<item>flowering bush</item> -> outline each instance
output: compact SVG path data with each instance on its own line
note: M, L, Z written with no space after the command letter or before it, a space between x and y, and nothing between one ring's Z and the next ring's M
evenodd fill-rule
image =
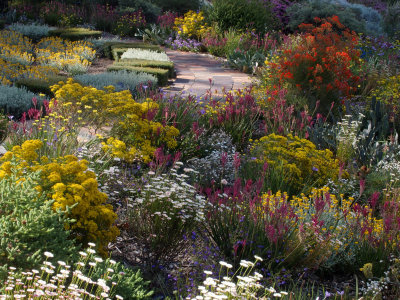
M258 262L263 260L260 256L255 256L256 261L254 263L249 261L243 260L240 263L240 267L235 274L235 276L224 276L221 278L225 273L229 273L229 269L233 267L232 265L223 261L220 261L221 268L220 272L220 279L211 278L212 272L210 271L203 271L207 276L203 283L203 285L198 287L198 295L204 295L191 298L193 299L198 299L203 296L212 299L218 299L222 298L227 299L250 299L260 297L273 296L273 297L286 299L288 294L286 291L277 292L274 287L266 288L259 282L262 280L263 276L255 270L251 276L250 274L253 270ZM224 266L227 270L221 271Z
M194 52L199 52L202 44L195 39L191 39L183 38L182 36L178 35L177 35L175 39L173 37L169 37L165 42L165 44L175 50L187 51Z
M42 66L35 64L36 60L34 53L34 45L31 39L22 35L21 33L15 31L3 30L0 33L0 63L1 67L0 72L0 81L4 84L9 85L19 79L26 78L33 78L44 79L51 75L55 75L58 71L55 68L47 66Z
M157 17L157 23L161 28L168 29L172 29L175 25L175 20L178 16L178 14L173 12L168 11L166 12L165 12L161 15Z
M205 106L205 110L200 121L205 125L203 126L212 130L221 129L232 137L232 141L238 149L244 149L247 145L249 140L257 129L257 125L262 113L261 109L257 103L255 98L251 95L251 89L244 89L246 90L226 93L224 95L223 101L217 101L214 99L210 99L209 103ZM206 95L206 100L207 100L210 95Z
M71 27L75 26L83 22L84 12L83 8L75 5L71 5L58 1L50 1L45 4L42 8L40 12L41 17L43 18L46 23L52 26Z
M95 4L92 8L90 19L96 28L97 29L108 32L111 32L118 17L118 15L116 9L108 4L104 5L99 4Z
M0 58L11 62L12 63L18 63L24 65L30 65L34 62L33 51L33 44L31 40L27 37L23 36L23 34L15 31L6 30L2 30L0 33Z
M317 150L315 145L309 141L289 134L286 137L273 134L270 134L253 143L250 155L256 158L251 162L257 165L264 165L265 163L272 169L283 177L284 182L288 185L287 191L295 192L304 189L307 193L311 186L320 187L327 183L328 179L336 180L339 172L339 166L338 161L333 158L333 153L329 150Z
M92 45L86 42L80 41L72 42L56 37L52 37L46 38L40 40L36 47L36 52L37 62L42 65L52 66L73 75L86 72L95 57L96 51L91 48Z
M281 49L281 56L274 61L266 60L266 70L265 79L271 86L275 83L286 86L308 96L312 101L312 108L318 99L321 103L320 107L326 112L332 101L339 102L339 100L348 98L355 93L357 85L361 78L354 74L353 70L359 63L359 58L360 52L356 49L358 38L355 33L348 30L342 25L337 17L334 16L325 20L317 18L314 21L319 25L306 24L302 24L298 27L306 32L301 38L302 42L291 49Z
M135 273L130 269L124 267L119 263L110 259L104 260L95 256L96 251L92 249L95 245L91 243L86 251L79 252L80 258L78 262L74 264L73 268L65 262L59 260L55 266L51 261L54 256L50 251L43 252L46 257L39 271L35 269L19 274L14 267L10 267L9 275L2 289L3 293L0 298L17 298L23 295L28 295L28 297L44 297L47 299L74 299L81 296L83 300L95 298L104 299L110 297L117 299L125 299L116 293L122 294L129 299L131 297L140 299L149 297L154 293L147 288L148 283L143 280L140 270Z
M400 75L395 75L397 76L392 76L388 78L384 78L378 81L378 83L375 89L371 91L370 100L373 96L376 100L381 101L389 105L392 109L391 108L392 118L400 112Z
M55 253L56 258L62 260L70 260L78 249L71 238L69 232L64 229L64 221L67 225L71 221L52 209L52 201L48 201L46 193L39 193L36 188L37 183L40 179L40 173L28 171L23 174L19 174L17 162L11 162L9 177L0 179L0 192L2 196L0 203L2 211L0 218L0 233L2 236L0 243L1 248L0 255L0 278L2 283L7 273L7 268L11 266L16 267L20 271L26 268L35 268L39 267L41 261L40 252L43 247Z
M43 145L42 141L38 140L27 140L20 146L13 147L12 151L7 152L0 160L1 164L0 169L0 178L8 178L11 174L11 161L16 161L18 170L23 174L24 170L41 171L41 178L38 182L37 191L47 193L49 199L54 200L53 209L67 212L67 216L76 220L76 222L71 224L65 224L66 229L72 230L73 236L83 243L94 241L98 243L99 251L104 255L109 242L115 239L119 232L113 224L116 219L116 215L111 206L106 204L107 196L99 191L95 174L87 169L88 162L84 160L79 161L75 156L69 155L55 159L51 161L45 156L39 156L38 152Z
M132 13L128 13L123 15L118 19L114 28L114 33L118 35L123 37L126 36L134 37L139 29L143 29L146 25L146 20L142 10L139 10Z
M203 11L197 12L190 10L184 16L179 18L175 18L175 29L178 35L181 35L188 38L194 38L198 40L201 36L206 30L206 25L204 20L204 16Z
M70 79L65 83L61 83L52 87L56 98L60 105L60 115L73 115L77 116L75 122L78 124L94 126L98 129L106 124L112 125L111 132L114 136L103 144L105 151L110 150L114 156L130 161L137 159L149 162L153 156L157 147L164 146L171 149L176 147L177 143L175 139L180 132L173 126L163 126L161 123L152 121L159 106L149 99L142 103L135 102L132 97L132 94L127 90L115 93L113 87L109 87L104 90L98 90L92 87L84 87Z
M185 244L183 239L183 235L191 232L198 224L204 220L204 210L206 201L203 196L199 195L195 188L185 182L186 174L177 174L176 170L181 164L178 162L171 171L169 175L156 175L155 172L149 172L143 183L137 182L141 187L136 195L129 196L128 205L121 222L124 229L122 234L133 238L141 245L140 256L145 257L153 262L161 261L164 262L173 261L181 252Z
M226 55L225 51L225 47L227 40L227 38L222 36L221 34L216 31L214 27L209 27L202 35L201 41L203 45L207 48L207 51L211 54L217 56L224 56Z

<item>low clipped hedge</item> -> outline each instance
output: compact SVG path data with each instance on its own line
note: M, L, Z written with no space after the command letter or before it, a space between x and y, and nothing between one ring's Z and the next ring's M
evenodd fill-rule
M85 39L94 38L99 38L103 35L101 31L96 31L84 28L59 28L61 29L50 30L49 32L49 36L55 36L73 41L81 40Z
M153 75L157 77L158 85L160 86L164 86L168 84L168 80L169 70L167 69L156 68L142 67L131 66L129 65L118 63L116 63L107 68L107 71L120 71L124 70L128 71L141 72L147 73Z
M119 42L108 42L104 43L103 48L104 56L110 59L112 59L119 60L119 59L123 52L130 48L138 48L151 50L159 52L163 51L159 46L155 45L146 44L141 42L133 42L129 43ZM115 56L118 52L119 56ZM114 52L113 54L113 50L115 50Z
M136 59L122 59L118 62L115 62L114 65L126 65L136 67L152 68L167 69L169 73L168 75L170 79L171 78L175 77L175 73L174 66L173 62L156 61L152 60Z
M56 75L58 76L51 76L46 79L21 79L16 82L16 86L19 87L23 87L32 92L38 94L42 93L50 97L54 97L54 95L51 90L50 87L55 84L56 84L61 81L66 81L68 77Z

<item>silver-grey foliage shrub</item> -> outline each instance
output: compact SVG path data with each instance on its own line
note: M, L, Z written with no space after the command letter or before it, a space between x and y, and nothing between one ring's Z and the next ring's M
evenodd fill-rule
M287 9L287 13L289 14L290 18L289 26L295 31L301 23L312 23L315 17L323 18L330 17L333 15L337 15L341 23L352 30L369 35L378 36L382 34L382 16L375 9L359 4L350 3L345 0L310 0L303 2L294 4Z
M381 14L376 10L370 7L360 4L350 3L345 0L330 0L330 3L337 4L345 9L350 9L355 12L357 16L364 20L365 26L366 34L371 35L375 35L375 36L383 34L382 25L383 20Z
M139 48L129 48L127 51L122 54L121 59L141 59L145 60L162 61L170 61L170 60L166 53L161 53L154 51L141 49Z
M222 180L226 180L228 184L233 183L235 179L234 158L236 151L236 149L232 142L232 138L226 133L222 131L219 131L214 133L200 142L200 148L203 148L206 156L202 158L194 158L189 160L187 166L197 171L192 176L193 183L194 182L202 184L207 184L214 180L219 184ZM222 168L222 157L226 155L226 164Z
M47 25L33 24L12 23L14 24L9 25L7 29L15 31L22 33L24 35L36 40L38 40L44 37L48 36L49 31L55 29L55 27L51 27Z
M10 86L0 85L0 111L3 113L14 116L14 117L19 118L23 112L27 112L33 105L32 99L36 97L40 106L43 100L43 98L29 91L25 87L18 88L14 86Z
M76 76L75 75L75 79L85 85L92 86L98 89L102 89L106 86L113 85L116 91L129 90L132 92L134 92L137 86L141 84L146 85L150 82L153 87L157 84L157 78L153 75L147 73L143 73L123 71L117 71L115 72L110 72L94 74L84 74Z

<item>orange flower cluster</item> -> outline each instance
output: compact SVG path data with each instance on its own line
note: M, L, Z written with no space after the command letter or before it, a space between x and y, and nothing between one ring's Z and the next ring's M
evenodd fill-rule
M302 36L302 42L292 48L283 49L282 54L278 60L269 64L271 71L270 76L276 76L279 80L280 84L291 86L322 102L322 104L328 104L341 98L347 98L353 94L360 79L353 71L358 66L360 53L356 48L358 41L358 36L346 28L340 22L338 16L334 16L326 19L314 18L315 24L303 24L299 25L299 29L304 32Z

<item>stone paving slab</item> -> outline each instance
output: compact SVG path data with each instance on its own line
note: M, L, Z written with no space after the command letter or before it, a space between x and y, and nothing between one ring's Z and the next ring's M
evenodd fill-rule
M248 75L229 68L224 65L221 59L217 59L207 54L202 54L187 52L177 51L166 48L164 49L169 57L174 63L177 75L177 76L172 85L164 89L168 94L172 95L181 93L183 91L200 96L204 95L210 88L215 95L215 89L221 94L223 87L227 90L238 89L242 89L247 86L251 85L253 78Z

